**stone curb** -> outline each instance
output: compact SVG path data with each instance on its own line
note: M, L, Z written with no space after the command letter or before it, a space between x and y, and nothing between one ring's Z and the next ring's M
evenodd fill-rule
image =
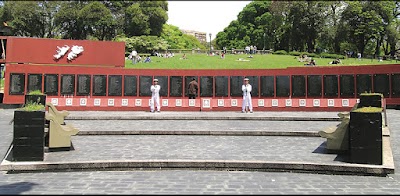
M223 117L219 116L204 116L200 117L190 116L69 116L64 119L67 120L248 120L271 121L341 121L341 118L320 118L300 117L231 117L227 116Z
M319 132L292 131L288 132L276 131L267 131L251 130L253 131L246 130L224 131L182 131L148 130L143 130L139 131L134 131L79 131L77 135L79 136L98 135L203 135L226 136L280 136L315 137L320 137Z
M284 171L301 172L316 173L339 174L370 175L383 176L394 173L394 168L383 165L349 164L318 164L306 162L284 162L262 161L243 161L233 160L229 161L225 160L136 160L114 161L93 161L71 162L54 162L50 163L42 162L11 162L4 160L1 166L0 170L14 172L52 171L70 171L93 170L123 170L144 169L153 170L176 169L191 169L214 170L229 170L252 171Z

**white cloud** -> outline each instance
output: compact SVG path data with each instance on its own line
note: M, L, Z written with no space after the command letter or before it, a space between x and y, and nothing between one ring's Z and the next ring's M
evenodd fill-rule
M199 31L207 33L207 41L209 41L209 33L213 34L212 35L212 39L214 39L217 33L221 31L230 24L230 22L237 19L238 14L242 11L245 6L252 1L168 1L168 19L167 23L172 25L177 26L182 29Z

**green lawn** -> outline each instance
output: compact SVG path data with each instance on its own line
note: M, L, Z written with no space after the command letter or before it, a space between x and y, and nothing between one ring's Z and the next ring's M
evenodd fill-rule
M1 74L0 85L0 91L2 92L4 88L4 82L5 82L3 78L4 78L4 72L3 70L0 74Z
M186 54L188 59L180 59L183 54L177 54L171 58L166 58L151 56L152 63L143 63L141 62L133 65L131 60L126 60L126 68L145 69L274 69L290 67L300 67L304 66L304 62L299 62L295 56L285 55L276 55L270 54L260 55L262 54L253 55L253 58L248 58L249 55L241 54L243 55L238 55L226 54L225 59L221 59L220 56L208 56L205 54ZM332 66L355 65L366 65L395 64L400 63L400 61L390 60L380 62L376 59L365 59L359 60L354 58L342 59L342 64L338 65L334 65L328 64L334 59L326 58L314 58L318 66ZM240 58L250 61L236 61Z

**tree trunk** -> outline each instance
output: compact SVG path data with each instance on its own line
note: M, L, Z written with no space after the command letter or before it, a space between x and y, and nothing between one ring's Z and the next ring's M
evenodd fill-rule
M380 35L380 39L378 40L377 38L377 42L375 52L374 58L378 57L380 54L380 48L381 44L383 41L383 35Z

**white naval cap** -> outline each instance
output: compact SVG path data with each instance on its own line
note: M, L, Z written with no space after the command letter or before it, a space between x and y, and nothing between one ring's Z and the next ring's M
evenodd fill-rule
M248 78L244 78L244 81L249 81L249 79Z
M154 79L153 82L158 82L158 79Z

